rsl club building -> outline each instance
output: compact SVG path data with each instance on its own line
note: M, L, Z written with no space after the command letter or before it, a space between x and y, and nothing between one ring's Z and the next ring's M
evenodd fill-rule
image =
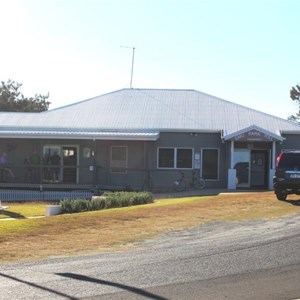
M194 169L206 180L206 188L249 189L271 189L277 155L284 149L300 149L300 126L292 122L194 90L164 89L123 89L69 105L39 113L22 113L0 112L0 151L8 156L15 178L9 178L2 167L0 184L2 188L14 187L52 189L88 189L92 188L113 190L127 188L138 190L150 188L154 191L165 191L173 189L173 183L180 175L181 170L189 177ZM50 157L55 154L59 157L55 166L51 165ZM51 175L55 167L56 179Z

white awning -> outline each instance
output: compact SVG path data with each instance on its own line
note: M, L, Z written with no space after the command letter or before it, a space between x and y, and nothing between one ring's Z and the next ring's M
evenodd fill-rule
M159 137L159 132L145 132L132 131L134 132L126 131L112 131L106 130L100 131L62 130L50 130L28 129L24 130L20 129L0 129L0 138L27 138L38 139L42 138L51 139L77 139L84 140L88 139L97 140L119 140L142 141L156 141Z

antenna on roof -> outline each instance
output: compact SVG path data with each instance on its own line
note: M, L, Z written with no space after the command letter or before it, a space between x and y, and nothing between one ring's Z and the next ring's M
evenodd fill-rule
M133 72L134 63L135 47L121 46L121 48L128 48L133 50L132 57L132 62L131 73L130 88L132 88Z

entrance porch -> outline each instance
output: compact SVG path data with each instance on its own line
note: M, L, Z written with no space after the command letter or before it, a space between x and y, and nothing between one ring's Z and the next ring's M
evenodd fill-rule
M224 137L224 141L230 142L230 160L228 172L228 189L241 189L245 188L262 189L273 189L273 177L275 173L276 153L276 143L280 143L285 139L278 135L274 134L256 126L252 126L245 129L231 134Z

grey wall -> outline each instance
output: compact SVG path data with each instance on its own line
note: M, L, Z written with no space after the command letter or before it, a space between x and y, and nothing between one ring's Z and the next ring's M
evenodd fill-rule
M96 143L95 162L97 166L97 173L96 180L97 184L111 186L125 187L132 188L136 189L141 187L143 180L145 171L145 160L144 156L145 150L145 142L127 141L97 141ZM128 164L126 172L120 173L112 172L110 165L111 146L126 146L128 155Z
M149 183L148 174L150 174L150 180L154 190L160 191L173 189L173 182L180 177L179 170L173 169L158 169L158 147L183 147L194 148L194 153L200 153L203 148L219 149L219 176L218 180L207 181L207 187L221 187L223 188L227 186L227 176L226 145L222 143L220 133L204 134L197 134L197 136L193 136L189 133L161 133L159 140L154 142L146 141L97 141L96 144L95 160L98 167L96 183L101 185L138 188L142 188L144 184ZM112 173L110 169L110 156L111 146L128 146L128 168L127 173ZM191 176L191 170L185 170L186 175Z
M226 154L226 146L221 142L221 133L213 133L209 134L199 133L195 136L188 133L161 133L159 140L148 145L148 153L149 153L147 165L151 168L151 175L154 187L159 190L169 189L173 189L173 182L180 177L179 171L175 169L170 170L166 169L157 169L158 164L157 159L158 157L157 152L159 147L183 147L194 148L194 153L200 153L203 148L219 149L219 176L218 180L205 181L208 188L219 187L226 187L227 183ZM185 170L186 175L191 176L191 170Z
M203 148L219 149L219 175L217 180L207 181L207 188L221 187L224 188L227 186L227 175L229 150L228 146L222 142L220 133L215 133L207 134L199 133L195 136L188 133L172 133L162 132L158 141L103 141L81 140L22 140L2 139L0 147L0 151L6 151L9 146L13 148L8 154L11 161L21 175L24 173L24 158L28 155L36 151L42 156L43 146L47 145L74 146L78 146L79 184L84 184L114 186L123 187L142 188L145 183L148 183L148 174L150 174L152 184L155 190L172 190L174 180L178 179L180 175L178 170L174 169L158 169L157 165L158 151L158 147L184 147L193 148L194 153L200 153ZM128 168L126 173L112 173L110 167L110 162L111 146L128 146ZM83 153L84 148L89 148L95 155L85 159ZM191 176L191 170L184 170L187 176Z

